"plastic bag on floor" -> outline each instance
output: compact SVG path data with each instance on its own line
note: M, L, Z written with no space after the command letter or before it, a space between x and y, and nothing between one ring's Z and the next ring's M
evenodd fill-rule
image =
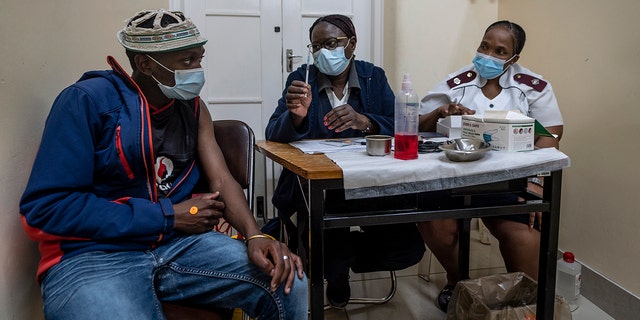
M536 319L537 282L520 272L516 273L493 275L459 282L454 290L447 314L447 320L532 320ZM567 301L556 295L554 310L554 319L572 320Z

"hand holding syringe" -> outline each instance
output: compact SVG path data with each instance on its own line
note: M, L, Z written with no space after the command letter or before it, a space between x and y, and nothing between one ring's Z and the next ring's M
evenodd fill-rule
M293 80L288 87L285 96L287 110L291 113L294 124L296 127L301 124L303 119L307 116L308 109L311 103L312 97L309 93L310 88L309 81L309 73L311 58L311 52L309 48L307 58L306 73L304 82L300 80Z
M306 68L305 82L308 86L309 82L308 80L309 78L310 60L311 56L311 49L309 48L307 53ZM306 93L305 96L306 98Z

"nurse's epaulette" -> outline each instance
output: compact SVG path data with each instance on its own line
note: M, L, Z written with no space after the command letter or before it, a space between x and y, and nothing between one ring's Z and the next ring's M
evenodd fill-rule
M448 80L447 83L451 89L452 88L455 87L461 84L467 83L475 79L477 74L473 71L466 71Z
M547 84L547 82L543 80L533 76L527 74L521 73L517 73L519 74L515 74L513 78L517 82L531 87L535 90L539 92L543 91Z

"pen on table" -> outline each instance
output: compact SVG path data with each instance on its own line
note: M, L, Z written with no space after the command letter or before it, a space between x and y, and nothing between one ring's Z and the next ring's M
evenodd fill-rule
M323 140L326 142L333 143L347 144L351 144L351 140L349 139L335 138L337 139L327 139Z

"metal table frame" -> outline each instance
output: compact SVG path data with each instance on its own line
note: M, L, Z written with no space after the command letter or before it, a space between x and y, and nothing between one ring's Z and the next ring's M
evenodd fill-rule
M392 212L360 212L351 214L325 215L324 204L326 190L343 188L342 173L339 167L331 169L324 155L307 155L288 149L295 147L268 141L257 141L256 150L295 173L302 179L306 180L309 211L308 217L298 216L298 224L302 225L301 219L307 218L309 222L308 274L310 283L310 319L324 319L324 277L323 262L325 229L355 226L406 223L443 219L458 219L461 227L459 242L459 263L461 279L468 278L470 241L469 232L471 218L478 218L519 213L542 212L542 217L536 314L539 319L553 319L553 311L555 295L556 260L559 226L562 170L553 171L546 179L542 197L531 194L522 194L526 201L518 204L485 204L481 206L468 205L439 209L431 209L419 206L411 210L404 209ZM320 162L318 171L313 170L315 161Z

